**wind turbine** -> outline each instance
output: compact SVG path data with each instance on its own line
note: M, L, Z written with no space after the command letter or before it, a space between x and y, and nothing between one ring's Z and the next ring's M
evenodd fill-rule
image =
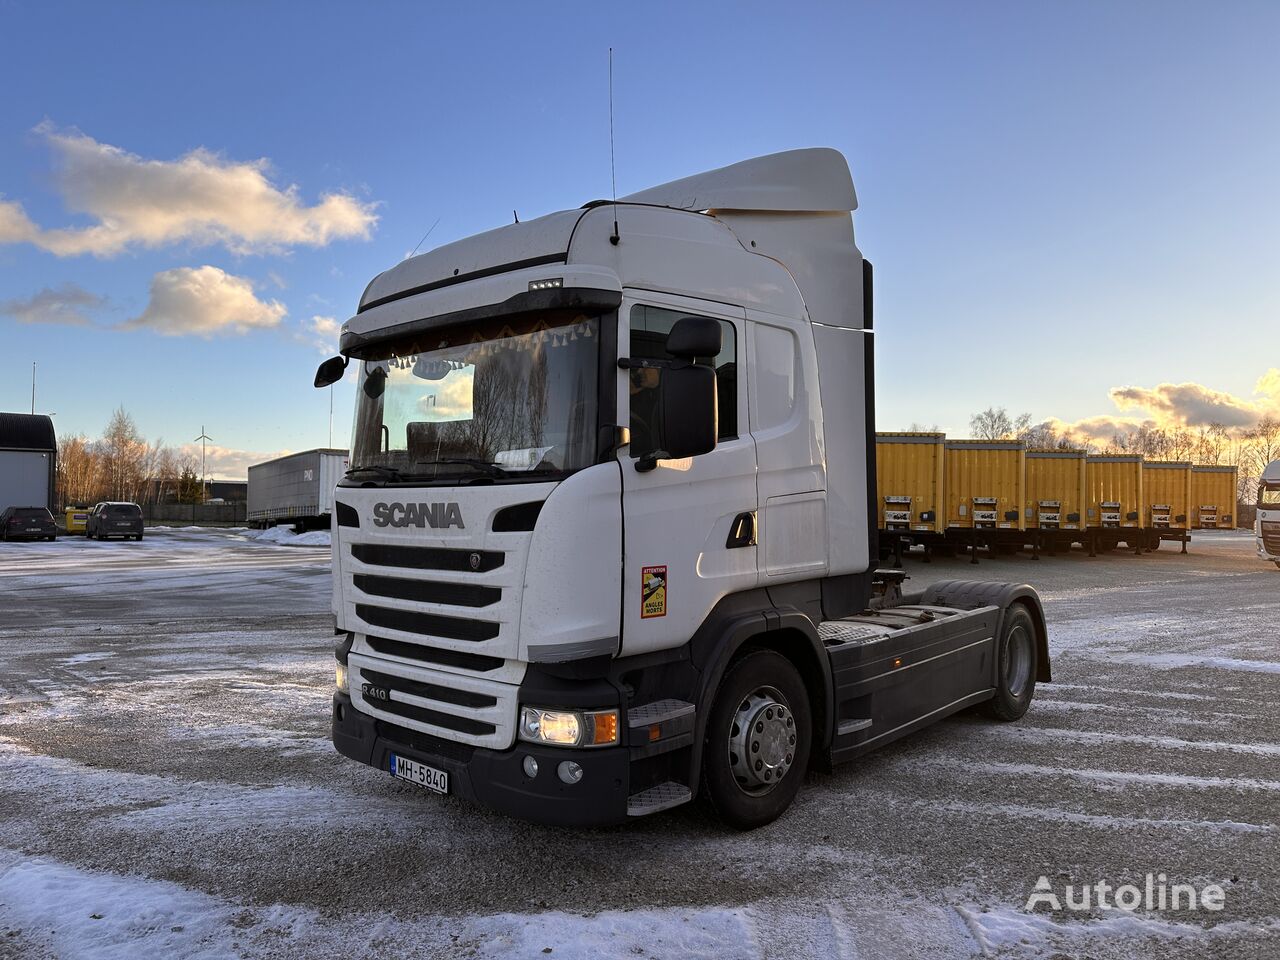
M206 459L206 442L212 442L212 438L206 434L205 429L202 424L201 431L201 435L194 440L202 443L202 503L207 500L207 491L206 486L207 482Z

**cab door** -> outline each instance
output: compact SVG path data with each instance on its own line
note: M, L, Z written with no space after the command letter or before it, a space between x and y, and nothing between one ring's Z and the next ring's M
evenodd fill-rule
M722 328L722 350L715 360L719 413L719 434L716 449L699 457L659 461L651 470L636 467L656 442L649 420L662 391L660 370L618 370L618 417L631 428L631 442L620 449L624 528L622 647L624 656L674 647L687 641L723 596L754 588L758 583L755 528L757 505L755 445L748 426L745 378L738 373L746 368L745 312L741 308L684 297L644 293L626 298L619 314L619 355L652 360L666 359L665 340L675 322L688 315L718 319Z

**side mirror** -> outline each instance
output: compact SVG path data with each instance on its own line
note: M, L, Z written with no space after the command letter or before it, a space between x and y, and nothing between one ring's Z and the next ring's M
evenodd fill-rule
M701 455L712 451L717 444L718 424L718 400L715 370L705 366L678 364L663 371L660 415L662 446L661 455L663 459L681 459ZM646 464L646 458L637 464Z
M384 393L388 374L384 367L378 366L367 370L362 386L364 393L371 399L378 399Z
M685 317L676 322L667 338L666 350L671 356L692 361L696 358L713 358L720 353L722 346L722 329L719 321L705 317Z
M326 360L320 364L315 375L314 386L318 388L327 387L341 380L345 372L348 362L346 357L336 356Z

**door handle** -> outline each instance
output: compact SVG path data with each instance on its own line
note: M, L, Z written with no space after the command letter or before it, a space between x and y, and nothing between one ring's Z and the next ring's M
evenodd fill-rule
M756 539L755 512L744 512L737 515L732 522L726 544L727 549L746 547L756 545Z

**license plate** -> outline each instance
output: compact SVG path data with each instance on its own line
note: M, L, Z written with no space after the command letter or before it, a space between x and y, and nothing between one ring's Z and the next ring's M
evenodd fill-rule
M390 761L391 772L394 777L419 785L440 794L448 794L449 773L405 757L392 754Z
M31 528L27 528L26 532L31 533L40 533L42 532L41 528L37 527L33 527Z

